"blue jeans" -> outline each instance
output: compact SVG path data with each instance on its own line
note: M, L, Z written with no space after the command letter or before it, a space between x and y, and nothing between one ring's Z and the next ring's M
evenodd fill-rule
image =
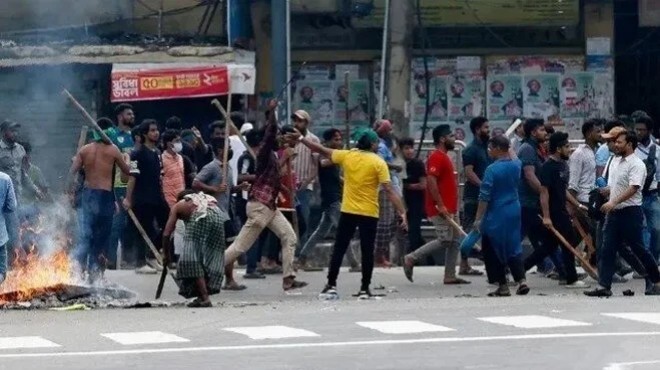
M78 213L78 242L73 255L83 269L87 268L91 272L95 272L99 270L100 264L105 257L105 253L109 239L115 207L114 200L114 194L110 191L84 188L82 192L81 197L81 204Z
M313 195L313 190L303 189L297 192L296 196L298 204L296 208L299 213L305 225L309 225L309 220L311 208L311 203ZM306 242L307 236L307 232L302 232L299 236L300 245L302 245Z
M324 208L319 224L316 229L311 235L300 251L300 258L306 258L308 253L317 245L319 241L326 237L331 230L333 226L336 228L339 222L341 203L340 202L336 202Z
M649 251L657 261L660 253L660 248L658 244L658 237L660 234L660 203L657 194L643 196L642 210L643 209L646 225L643 231L644 244Z
M606 218L604 228L604 236L603 245L600 253L599 270L599 283L603 288L611 289L612 279L616 269L616 259L618 250L628 245L633 253L642 264L645 271L637 271L641 274L647 273L647 278L652 283L660 282L660 272L657 265L651 253L647 250L643 241L643 226L644 216L642 207L636 206L631 206L621 209L613 210Z

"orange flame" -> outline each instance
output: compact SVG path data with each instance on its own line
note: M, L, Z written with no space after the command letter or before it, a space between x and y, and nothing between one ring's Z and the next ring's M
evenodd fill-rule
M38 246L33 242L28 246L26 255L16 251L14 260L5 280L0 286L0 295L11 292L11 301L28 301L45 292L47 288L63 284L68 284L74 281L74 266L67 253L67 247L71 244L71 240L63 234L54 236L55 251L47 255L40 255ZM29 227L25 224L20 228L22 237L28 232L39 235L43 230L40 219L37 224ZM7 299L0 298L0 305L7 303Z

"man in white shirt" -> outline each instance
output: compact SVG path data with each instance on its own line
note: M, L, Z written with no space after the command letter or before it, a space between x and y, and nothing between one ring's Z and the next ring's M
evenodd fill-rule
M645 216L646 224L644 231L644 241L646 246L653 256L657 260L660 249L658 238L660 234L660 203L658 200L658 180L660 180L660 171L656 170L660 162L660 147L656 144L651 136L651 132L653 128L653 120L647 115L635 119L635 130L637 137L638 145L634 153L646 164L647 172L646 181L642 189L642 208Z
M614 147L615 154L620 155L614 169L614 162L610 167L608 186L604 191L609 193L609 201L602 206L601 210L606 216L604 231L604 240L599 263L599 288L585 292L585 295L595 297L608 297L612 295L611 286L616 264L616 254L627 244L640 261L646 271L646 276L650 283L645 295L660 295L660 272L652 255L645 247L642 235L644 216L642 209L642 189L646 176L646 167L643 161L634 154L637 144L637 138L635 133L631 131L621 132L617 130L612 130L617 132Z

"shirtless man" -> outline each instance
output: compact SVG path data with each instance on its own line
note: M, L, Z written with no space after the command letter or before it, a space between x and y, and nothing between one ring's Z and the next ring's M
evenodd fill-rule
M125 177L129 176L130 168L115 145L104 144L100 139L82 147L75 156L69 173L68 192L73 193L72 180L81 168L84 173L84 186L81 193L81 200L78 215L78 242L73 255L80 264L81 270L88 270L90 282L96 280L100 275L104 262L103 252L109 240L113 217L115 210L113 187L113 166L117 165Z

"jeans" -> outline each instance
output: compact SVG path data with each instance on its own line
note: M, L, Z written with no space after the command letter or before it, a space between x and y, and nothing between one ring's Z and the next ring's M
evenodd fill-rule
M115 188L115 196L119 206L119 212L114 214L108 249L106 253L111 264L115 263L117 259L117 254L119 241L121 240L123 258L125 259L129 254L134 253L132 250L133 232L133 228L128 226L128 214L121 204L126 194L126 188Z
M351 214L342 212L340 216L328 274L328 285L333 286L337 286L337 280L344 256L348 248L356 228L359 228L362 264L362 276L361 289L368 289L371 282L374 266L374 246L376 230L378 219L373 217Z
M304 225L310 225L309 224L309 220L311 208L311 203L313 195L313 190L303 189L296 192L296 196L298 204L296 208L299 213L299 219L302 218ZM306 242L307 236L306 230L306 226L304 228L300 228L299 233L300 231L299 240L301 246Z
M319 241L326 237L333 227L337 227L339 223L341 204L340 202L335 202L324 209L319 223L315 231L310 236L300 251L300 258L302 259L306 258L308 253L317 245Z
M612 282L612 278L615 272L617 252L622 249L625 245L629 246L632 251L642 264L645 271L637 271L641 274L646 273L649 280L653 283L660 282L660 272L656 263L652 255L646 248L643 241L643 226L644 216L642 207L638 206L630 206L620 209L613 210L606 218L604 228L604 237L599 264L599 283L603 288L611 289Z
M642 209L644 213L646 224L646 226L643 231L644 243L646 247L657 261L660 253L660 249L658 237L660 234L660 202L657 193L646 195L643 198Z
M114 194L110 191L95 189L84 188L81 195L81 206L78 212L78 242L73 254L74 257L83 269L87 268L90 273L98 271L105 255L112 225L112 220L115 208L114 201Z

